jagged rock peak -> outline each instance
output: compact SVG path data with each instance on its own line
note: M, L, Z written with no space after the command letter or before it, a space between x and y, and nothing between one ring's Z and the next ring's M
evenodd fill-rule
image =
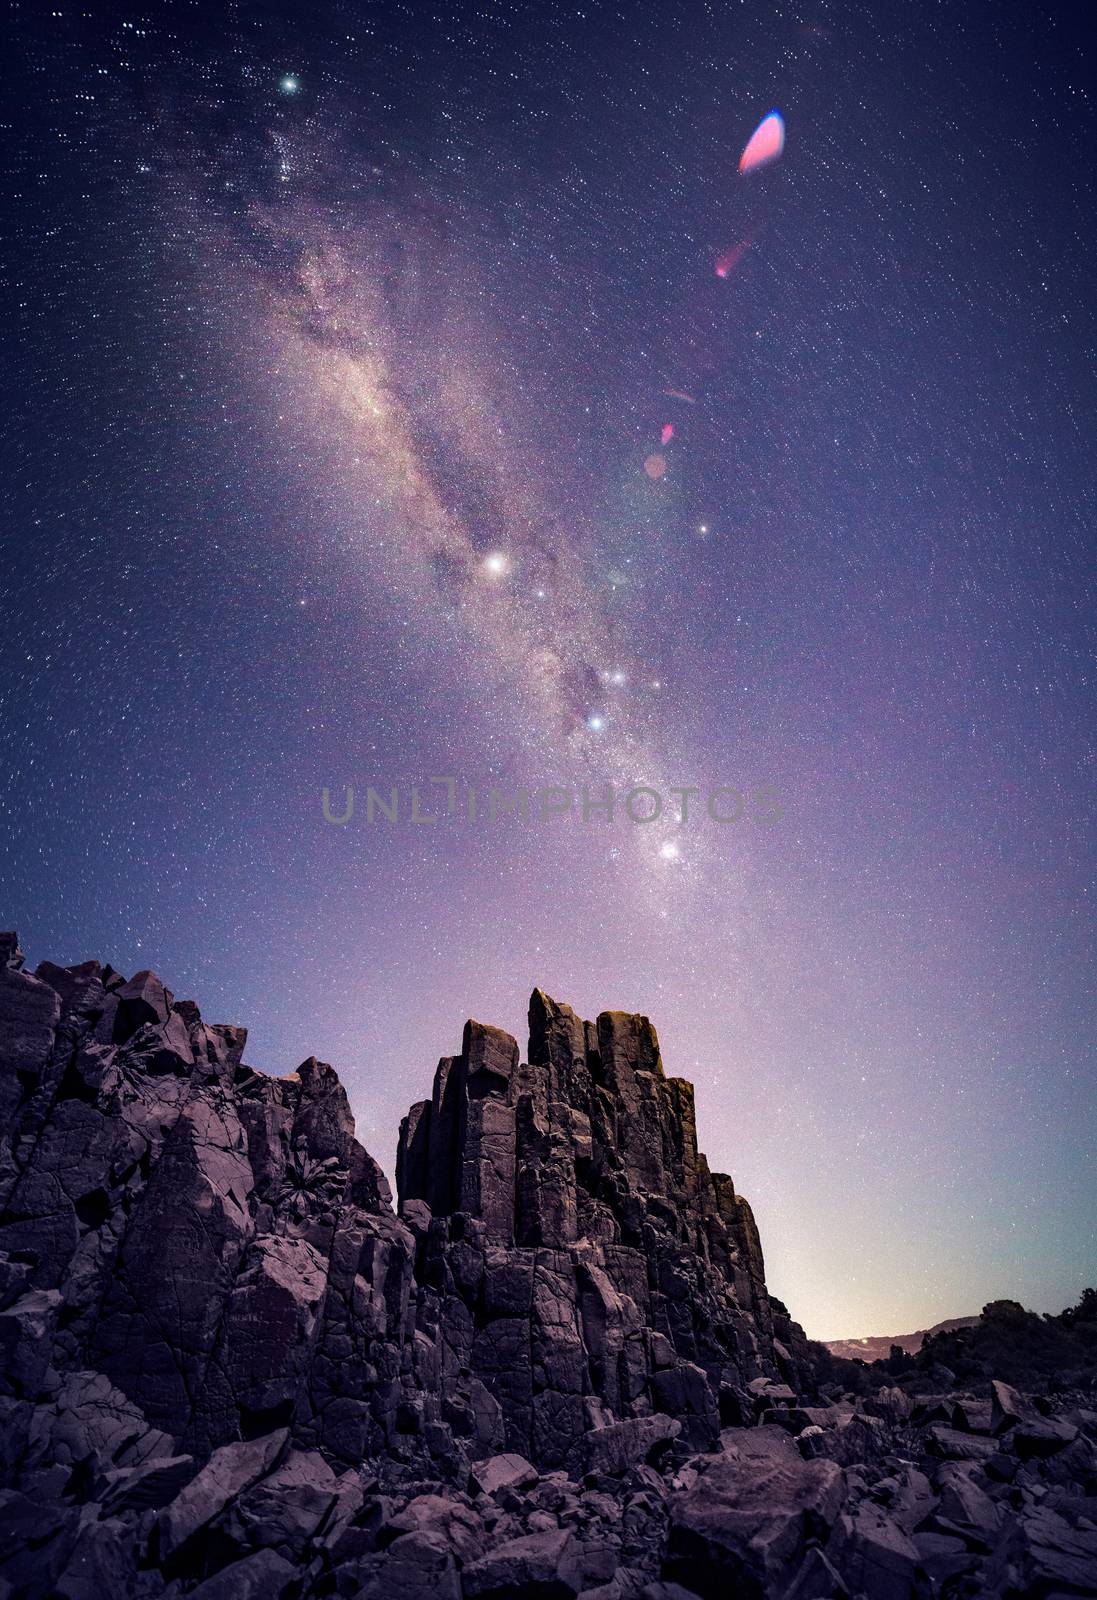
M0 1272L17 1353L9 1392L50 1409L56 1425L103 1385L111 1415L199 1459L219 1447L285 1426L298 1446L354 1462L379 1454L429 1461L432 1472L507 1450L543 1465L582 1466L591 1430L667 1414L698 1444L750 1409L749 1382L791 1376L803 1336L767 1295L754 1220L728 1177L712 1173L697 1150L691 1086L664 1074L655 1030L646 1018L608 1011L589 1024L539 990L531 997L529 1061L506 1032L472 1020L465 1025L460 1053L439 1062L430 1099L414 1105L399 1132L397 1217L382 1170L356 1140L347 1096L333 1068L311 1057L287 1077L269 1077L245 1063L246 1030L207 1023L148 970L129 978L94 961L27 971L14 934L0 937Z
M522 1280L521 1317L490 1319L467 1341L451 1329L468 1367L492 1394L508 1389L504 1421L507 1443L540 1459L569 1460L569 1440L597 1421L670 1410L699 1441L742 1411L742 1386L756 1377L792 1376L803 1335L766 1293L761 1247L752 1213L726 1174L712 1174L697 1145L692 1085L665 1075L656 1031L646 1017L606 1011L592 1024L538 989L531 995L528 1061L522 1062L512 1037L475 1021L466 1024L460 1054L439 1061L430 1099L415 1103L402 1123L396 1164L400 1214L425 1238L428 1255L466 1238ZM517 1381L511 1344L532 1349L535 1371L561 1374L541 1395ZM551 1320L537 1309L537 1283L551 1272Z

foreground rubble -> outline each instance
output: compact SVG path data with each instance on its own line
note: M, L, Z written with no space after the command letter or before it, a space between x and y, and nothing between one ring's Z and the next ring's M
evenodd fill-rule
M0 945L0 1598L177 1596L468 1600L683 1600L687 1597L1059 1596L1097 1594L1097 1399L1087 1390L1026 1394L986 1373L965 1389L909 1393L880 1368L861 1368L855 1395L769 1294L750 1208L697 1151L690 1085L667 1077L648 1021L609 1012L592 1025L535 992L528 1064L505 1033L469 1023L460 1055L440 1063L431 1100L416 1104L401 1128L396 1214L382 1172L356 1141L344 1092L331 1068L311 1060L289 1079L268 1078L243 1064L244 1031L208 1025L148 972L127 981L96 963L26 973L13 935Z
M86 1600L107 1596L296 1597L346 1596L369 1600L504 1600L521 1595L591 1600L685 1600L686 1596L824 1597L1057 1596L1097 1594L1097 1413L1075 1396L1040 1414L1040 1424L1011 1423L994 1433L973 1396L942 1396L906 1409L886 1387L862 1409L845 1402L803 1409L758 1393L759 1424L724 1429L711 1450L695 1454L669 1426L628 1463L615 1445L612 1466L572 1477L563 1469L541 1471L512 1452L477 1462L462 1484L416 1479L409 1466L386 1461L339 1470L320 1451L295 1448L287 1429L221 1446L201 1465L192 1457L146 1455L139 1440L122 1452L122 1462L84 1438L78 1468L30 1452L15 1487L0 1495L0 1593ZM974 1409L981 1431L971 1431L965 1417Z

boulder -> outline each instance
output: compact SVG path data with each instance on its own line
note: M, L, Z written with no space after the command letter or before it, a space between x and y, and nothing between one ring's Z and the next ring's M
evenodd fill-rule
M339 1479L320 1452L291 1450L279 1466L236 1496L225 1527L229 1535L243 1547L276 1548L284 1555L300 1560L304 1558L308 1545L332 1512L339 1492Z
M0 1583L9 1583L11 1593L39 1596L48 1594L69 1563L79 1538L81 1518L75 1507L8 1490L0 1490Z
M1074 1442L1078 1436L1078 1429L1070 1423L1060 1420L1043 1420L1039 1418L1016 1425L1006 1436L1004 1441L1024 1461L1047 1458L1055 1455Z
M150 971L141 971L115 991L120 1021L127 1037L146 1025L162 1025L168 1023L172 998L157 975Z
M982 1539L991 1541L999 1526L1001 1515L998 1505L992 1500L979 1480L978 1468L973 1464L963 1463L946 1463L937 1474L940 1493L939 1513L950 1522L972 1530Z
M1047 1596L1062 1594L1092 1595L1097 1593L1097 1527L1073 1525L1065 1518L1050 1508L1032 1507L1011 1522L1007 1541L995 1552L995 1562L990 1575L992 1580L1005 1577L1016 1594Z
M61 998L51 986L21 970L23 958L13 935L4 935L12 941L6 948L6 959L0 962L0 1135L10 1137L13 1116L27 1088L40 1086L49 1069L54 1036L61 1010Z
M669 1538L663 1575L703 1593L738 1585L743 1596L769 1594L799 1565L809 1539L826 1539L838 1514L844 1494L841 1470L829 1460L804 1461L786 1431L769 1425L751 1429L723 1431L721 1456L698 1460L698 1482L669 1503Z
M1002 1434L1018 1423L1036 1420L1037 1414L1031 1402L1008 1384L996 1379L991 1382L991 1432Z
M427 1527L402 1535L389 1546L373 1576L359 1589L354 1590L355 1600L461 1600L462 1589L453 1554L444 1531L437 1527Z
M937 1496L927 1476L915 1467L901 1466L897 1471L876 1482L871 1492L871 1498L883 1507L902 1530L909 1535L923 1522L937 1503Z
M567 1558L572 1550L573 1537L566 1529L535 1533L507 1541L464 1568L462 1576L462 1591L467 1600L513 1600L520 1595L531 1600L571 1600L577 1593L574 1567L569 1567Z
M940 1423L934 1423L926 1431L926 1449L932 1454L944 1460L970 1461L985 1462L996 1454L999 1448L997 1442L992 1438L971 1434Z
M678 1583L663 1581L657 1581L644 1585L640 1591L640 1600L697 1600L694 1591L688 1590Z
M781 1600L847 1600L850 1592L843 1579L823 1549L816 1546L809 1546L788 1587L783 1590Z
M650 1416L630 1419L590 1431L585 1435L586 1465L589 1472L622 1473L634 1464L645 1462L660 1445L678 1436L683 1429L679 1420L661 1413Z
M959 1430L985 1434L994 1432L993 1402L984 1400L979 1400L969 1396L962 1396L953 1407L952 1425Z
M51 1289L31 1289L0 1312L0 1391L34 1399L38 1396L51 1359L54 1331L62 1299L61 1292Z
M264 1548L226 1567L188 1592L196 1600L275 1600L286 1592L297 1576L297 1570L293 1564L272 1550Z
M866 1600L904 1600L914 1594L920 1557L918 1549L896 1519L883 1508L869 1502L864 1502L852 1511L841 1514L834 1536L834 1558L852 1591L864 1596Z
M521 1489L530 1487L536 1483L538 1476L537 1470L523 1457L517 1454L500 1454L474 1464L469 1473L469 1489L483 1494L494 1495L506 1489Z
M877 1461L885 1455L890 1441L889 1429L882 1419L861 1413L840 1415L831 1426L808 1425L798 1436L797 1441L802 1455L807 1459L822 1457L835 1461L844 1466ZM776 1418L779 1413L766 1413Z
M157 1520L158 1552L162 1564L170 1560L191 1537L210 1523L240 1494L268 1472L284 1449L289 1430L282 1429L258 1439L228 1444L214 1451L203 1468L159 1514Z
M198 1463L189 1455L153 1458L134 1466L109 1470L103 1473L95 1488L95 1496L106 1510L117 1514L130 1510L140 1511L161 1507L173 1501L198 1470Z
M912 1541L918 1553L919 1565L934 1586L934 1592L946 1592L946 1585L976 1567L979 1557L971 1551L963 1538L929 1530L923 1530L913 1533Z
M476 1510L449 1496L431 1493L418 1495L407 1503L401 1512L386 1522L378 1538L378 1543L386 1548L407 1533L433 1530L444 1538L448 1547L463 1563L472 1560L482 1553L486 1544L484 1522Z
M114 1466L131 1466L146 1461L170 1457L173 1453L171 1437L149 1425L141 1410L102 1374L80 1370L65 1373L47 1406L40 1407L35 1420L40 1437L47 1439L50 1458L64 1465L89 1463L104 1471Z
M140 1592L135 1550L127 1527L122 1521L109 1518L84 1523L80 1528L70 1553L50 1592L52 1600L103 1600L107 1596L123 1600Z

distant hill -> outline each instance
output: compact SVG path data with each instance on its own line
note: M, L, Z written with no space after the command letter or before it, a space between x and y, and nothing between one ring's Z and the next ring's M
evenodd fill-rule
M978 1322L978 1317L970 1316L944 1320L927 1329L908 1334L891 1336L870 1336L858 1339L824 1341L825 1347L831 1354L840 1358L861 1360L867 1363L887 1359L893 1346L899 1346L905 1353L913 1355L921 1349L924 1340L937 1334L948 1333L972 1326Z

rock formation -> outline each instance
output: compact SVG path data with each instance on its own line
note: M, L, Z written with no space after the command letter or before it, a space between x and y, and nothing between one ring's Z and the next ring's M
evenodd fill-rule
M31 1296L41 1328L33 1356L66 1383L77 1373L100 1375L176 1449L197 1454L280 1427L348 1464L387 1451L422 1456L454 1471L491 1452L516 1449L540 1466L582 1465L585 1433L626 1419L673 1414L699 1447L741 1415L751 1378L793 1376L801 1334L766 1294L761 1250L749 1206L697 1151L691 1085L664 1076L656 1034L647 1019L609 1012L592 1025L535 992L528 1065L506 1033L469 1021L460 1055L439 1063L432 1100L416 1105L400 1127L398 1219L382 1171L356 1141L346 1094L331 1067L310 1058L289 1078L271 1078L243 1064L244 1030L207 1024L148 971L128 980L96 963L26 972L10 935L0 976L6 1033L0 1184L0 1242L12 1286Z
M520 1451L539 1464L581 1466L584 1434L609 1423L664 1412L680 1418L689 1440L702 1447L751 1408L745 1386L756 1377L793 1378L803 1335L766 1291L762 1256L753 1215L726 1175L712 1174L697 1148L692 1085L664 1074L656 1032L646 1018L606 1012L590 1025L537 990L531 1000L528 1064L509 1035L472 1021L466 1025L461 1054L438 1063L431 1100L415 1104L401 1126L397 1173L401 1216L420 1238L414 1325L441 1354L441 1388L449 1396L467 1386L477 1442Z
M26 971L14 934L0 937L0 1598L362 1596L680 1600L687 1595L933 1595L958 1582L966 1593L1084 1593L1094 1536L1096 1413L1032 1401L1000 1384L984 1398L912 1401L893 1386L857 1403L818 1381L826 1361L768 1292L751 1209L697 1151L691 1085L665 1076L655 1031L646 1018L606 1012L592 1025L535 991L527 1062L510 1036L474 1021L399 1129L397 1211L382 1171L356 1140L345 1093L333 1069L311 1057L289 1078L270 1078L243 1063L244 1030L207 1024L148 971L129 979L94 962Z

